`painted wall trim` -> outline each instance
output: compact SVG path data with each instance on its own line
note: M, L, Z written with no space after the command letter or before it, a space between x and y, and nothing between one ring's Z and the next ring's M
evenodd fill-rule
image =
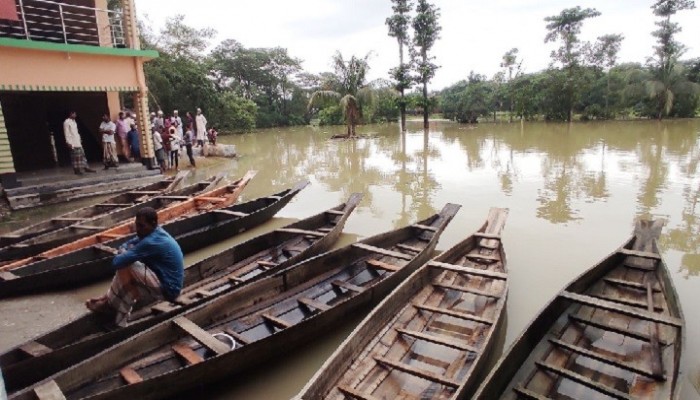
M159 53L154 50L140 50L124 48L101 47L96 46L58 43L10 38L0 38L0 47L10 47L34 50L55 51L59 52L76 53L115 56L140 57L151 59L159 57Z
M15 85L9 84L8 85L0 84L0 91L38 91L53 92L57 91L62 92L139 92L139 87L121 86L96 86L92 87L74 86L62 86L40 85L29 85L19 84Z

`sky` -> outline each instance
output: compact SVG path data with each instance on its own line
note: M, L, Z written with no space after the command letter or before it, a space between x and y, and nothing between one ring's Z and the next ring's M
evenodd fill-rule
M246 47L285 47L293 57L303 60L302 66L306 71L317 73L331 70L330 61L332 55L339 50L347 58L352 55L363 56L371 52L369 79L388 78L388 71L398 63L398 46L395 40L387 35L386 18L391 15L391 2L387 0L257 0L233 1L211 0L137 0L137 14L156 32L168 17L177 14L185 14L185 23L196 28L209 27L218 31L212 46L225 39L235 39ZM546 32L544 17L558 15L563 9L577 6L596 8L602 16L584 21L581 39L591 41L604 34L620 33L625 36L619 55L620 62L643 62L652 54L654 42L651 32L656 29L655 18L650 9L651 0L447 0L432 0L440 9L441 38L432 51L440 68L430 85L431 89L441 89L467 77L471 71L491 77L498 72L503 54L515 46L519 49L524 72L536 72L547 67L555 44L543 42ZM684 58L700 57L700 8L676 14L674 20L684 29L676 38L689 48Z

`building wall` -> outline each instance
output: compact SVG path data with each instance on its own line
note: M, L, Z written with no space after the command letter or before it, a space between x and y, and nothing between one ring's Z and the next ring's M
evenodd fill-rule
M135 67L133 58L102 55L48 51L3 47L0 53L0 63L2 70L0 77L0 90L51 90L80 91L138 91L139 85L138 72Z

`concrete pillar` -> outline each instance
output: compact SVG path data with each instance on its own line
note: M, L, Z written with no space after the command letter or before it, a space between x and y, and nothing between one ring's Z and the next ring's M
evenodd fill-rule
M150 115L148 105L148 93L146 89L145 91L134 93L134 100L136 119L141 137L141 155L144 165L155 168L157 166L151 132Z
M140 42L134 0L122 0L123 20L125 32L124 31L127 47L134 49L140 49Z
M11 151L9 139L2 110L2 106L0 103L0 184L4 188L9 189L18 186L16 178L16 173L13 156Z

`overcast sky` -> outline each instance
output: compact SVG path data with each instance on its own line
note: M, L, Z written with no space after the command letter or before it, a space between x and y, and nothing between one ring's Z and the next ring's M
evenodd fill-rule
M148 22L157 31L168 16L181 13L186 15L186 23L195 27L212 27L218 32L214 44L231 37L247 47L286 47L291 55L303 60L303 66L307 71L316 73L330 70L330 58L338 49L347 57L353 54L360 56L372 51L370 79L388 78L388 70L398 63L398 48L394 39L387 36L385 20L391 13L390 0L246 0L242 1L190 0L141 0L137 2L138 16ZM597 8L603 16L585 21L581 38L593 41L596 37L610 33L622 33L625 37L620 53L620 61L642 62L652 54L654 22L649 0L432 0L441 10L441 37L433 50L439 69L431 85L431 89L440 89L467 77L472 70L490 77L498 71L502 55L513 47L519 47L525 72L534 72L547 67L554 44L545 44L545 17L558 14L565 8L580 6ZM684 58L700 57L700 9L678 13L674 19L684 29L677 38L689 48Z

